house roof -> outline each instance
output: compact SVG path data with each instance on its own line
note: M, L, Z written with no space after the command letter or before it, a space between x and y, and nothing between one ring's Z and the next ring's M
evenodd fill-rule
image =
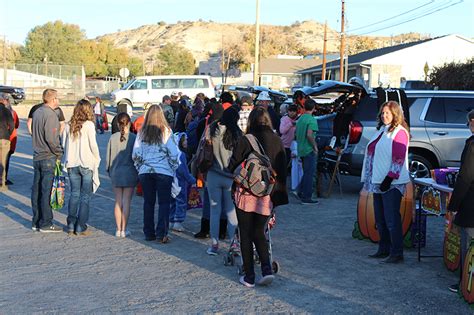
M262 59L260 62L260 74L294 74L301 70L321 64L322 60L320 59Z
M362 52L348 57L348 64L358 64L362 63L367 60L381 56L390 53L403 49L417 45L436 39L437 38L431 38L429 39L396 45ZM319 65L299 71L300 74L314 72L322 69L322 65ZM339 58L328 63L326 65L327 68L338 67L340 63Z

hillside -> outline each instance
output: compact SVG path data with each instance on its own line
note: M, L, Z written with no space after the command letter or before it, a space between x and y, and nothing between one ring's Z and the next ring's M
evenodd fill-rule
M249 47L248 43L253 43L254 24L220 23L201 21L187 21L174 24L168 24L161 22L154 25L145 25L135 29L120 31L98 37L97 39L105 39L110 41L117 47L126 49L133 55L143 58L149 58L157 54L160 47L170 43L174 43L183 46L192 52L197 62L208 59L210 55L220 52L223 41L225 47L234 47L238 46ZM324 24L312 20L301 22L297 22L290 26L261 25L261 32L262 36L261 51L262 57L279 54L306 54L322 52L323 48L323 40ZM352 37L348 38L349 50L352 54L360 51L377 48L399 43L417 40L421 38L420 34L412 33L393 37ZM328 28L328 37L327 48L328 52L337 52L339 48L339 33L335 30ZM244 49L247 53L247 60L250 56L250 49Z

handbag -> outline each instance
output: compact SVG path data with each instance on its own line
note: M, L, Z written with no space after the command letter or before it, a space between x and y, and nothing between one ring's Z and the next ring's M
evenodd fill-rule
M108 131L108 120L106 112L104 111L102 115L102 128L104 131Z
M57 161L55 166L52 187L50 197L50 205L53 210L57 210L61 209L64 205L65 195L65 177L61 170L61 165L59 161Z
M212 142L210 135L209 126L206 126L206 128L201 139L197 150L196 157L196 163L197 169L203 173L205 173L210 169L212 165L214 160L214 156Z
M187 208L188 210L202 208L203 206L202 199L200 195L199 190L196 186L191 186L189 187L188 196Z

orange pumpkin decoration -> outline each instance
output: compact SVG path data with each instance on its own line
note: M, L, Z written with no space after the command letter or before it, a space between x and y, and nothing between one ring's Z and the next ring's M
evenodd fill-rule
M463 267L462 274L462 278L460 287L461 291L461 294L466 302L470 303L468 304L474 303L474 243L471 243L470 247L466 255Z
M363 188L360 193L357 212L358 218L358 223L361 234L365 237L370 239L373 242L377 242L381 239L376 228L375 215L373 205L373 194L366 191ZM402 230L404 237L410 228L412 220L412 216L414 205L414 191L413 185L410 181L406 187L406 191L401 201L400 209L402 225Z
M448 270L452 271L456 271L460 267L461 253L461 238L459 229L454 227L453 221L454 217L451 212L447 212L445 217L446 219L446 226L444 239L443 246L443 259L446 266Z

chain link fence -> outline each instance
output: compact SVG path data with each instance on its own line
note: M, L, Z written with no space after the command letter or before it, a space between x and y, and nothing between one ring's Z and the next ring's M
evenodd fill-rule
M86 95L93 96L100 96L105 99L109 99L111 91L120 88L120 79L117 77L106 77L98 79L86 79L84 66L80 65L57 65L44 63L42 64L9 64L6 73L5 77L3 73L4 69L0 69L0 76L1 84L23 88L26 95L26 101L41 101L43 91L47 88L57 89L60 99L70 101L75 101L82 98Z

